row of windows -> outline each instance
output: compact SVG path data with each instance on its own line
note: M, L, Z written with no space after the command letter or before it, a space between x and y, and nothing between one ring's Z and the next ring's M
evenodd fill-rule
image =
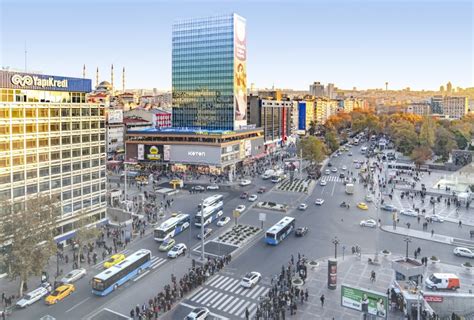
M234 50L233 46L209 46L211 47L194 48L190 48L174 49L172 55L173 58L177 58L181 56L201 56L216 55L222 57L228 54L233 54Z
M53 108L39 108L35 106L27 106L25 107L16 105L11 107L0 107L0 119L4 119L15 118L33 118L64 117L76 117L103 116L105 112L103 108L91 108L87 107L77 108L61 108L57 107Z
M89 156L102 153L105 153L105 146L101 146L99 147L86 148L80 149L67 150L61 151L63 152L58 151L35 154L18 155L18 156L15 155L10 158L9 156L5 157L0 157L0 167L4 167L26 165L45 162L62 160L84 156Z
M219 57L217 58L213 58L197 59L189 61L184 61L180 59L176 59L176 60L172 62L172 70L174 70L186 68L191 71L191 68L203 66L214 66L218 65L227 66L233 66L233 59L225 58L227 59L222 59Z
M68 135L60 137L53 137L49 138L45 137L26 139L18 139L12 140L13 150L27 148L27 149L48 147L60 146L62 145L63 149L70 146L72 142L72 144L76 144L83 143L105 141L105 134L84 134L82 135L76 135L70 136ZM6 141L0 141L0 152L10 150L10 141L4 140Z
M209 46L209 41L198 38L192 41L183 42L177 41L172 44L172 48L173 50L177 50L187 48L208 48ZM232 38L227 38L229 39L222 39L215 45L212 46L214 47L222 47L233 46L234 42Z
M36 184L30 184L30 185L13 188L13 190L0 190L0 199L8 199L22 197L26 195L33 195L39 192L43 192L56 189L61 188L61 179L57 179L55 180L47 181ZM105 182L95 184L81 188L77 188L73 190L65 191L62 193L63 199L61 200L68 200L74 197L80 197L88 194L97 192L101 190L105 190Z
M215 76L213 75L217 72L223 73L221 72L228 72L232 73L234 71L234 67L232 64L222 65L215 65L194 66L192 67L177 67L172 69L172 76L173 78L182 74L192 74L207 73L209 77L210 76Z
M233 39L233 28L231 27L223 28L204 29L198 30L192 30L181 32L172 32L172 43L186 42L200 40L212 40Z
M67 103L85 103L86 93L74 92L47 91L37 90L28 90L0 89L0 101L7 102L44 102Z
M232 72L224 72L220 73L212 73L212 75L203 73L202 75L200 74L183 73L174 77L173 80L173 84L188 83L200 83L219 84L223 85L227 84L231 86L233 85L233 81L234 77Z
M0 125L0 135L18 134L31 133L41 133L54 132L74 130L86 130L93 129L91 130L101 129L105 128L105 121L83 121L81 122L66 122L34 123L12 124L10 129L10 125Z
M81 201L75 202L72 204L67 204L63 206L63 214L69 214L73 211L71 210L77 211L83 209L99 204L99 199L100 197L100 202L103 203L105 202L105 197L103 196L97 196L90 199L84 199L82 202L82 208L81 205ZM72 230L72 226L71 228L66 228L66 226L63 226L63 232L67 232Z
M90 172L89 174L86 169L91 168L95 168L99 166L99 159L95 159L91 161L76 162L72 164L74 165L69 164L57 165L49 167L31 170L18 172L14 172L10 175L11 174L4 174L0 175L0 186L10 184L12 181L16 183L17 182L25 181L25 176L27 181L38 178L38 173L40 177L46 177L58 175L62 172L63 176L70 173L72 168L73 173L81 170L81 163L82 165L82 169L86 171L80 173L80 175L74 176L73 181L74 184L81 183L81 176L82 178L82 182L85 182L91 180L99 179L99 177L105 178L105 170L98 171L98 170Z
M173 55L172 60L173 64L176 63L194 62L195 63L204 63L208 61L212 61L216 62L216 59L220 59L224 61L232 59L234 55L232 51L228 52L211 52L196 54L181 54Z

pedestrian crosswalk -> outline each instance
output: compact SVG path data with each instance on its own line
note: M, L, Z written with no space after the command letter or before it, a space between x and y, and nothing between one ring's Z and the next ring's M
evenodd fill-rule
M188 300L194 304L201 306L205 306L217 313L225 313L232 316L230 318L245 318L245 310L248 309L251 319L256 311L259 297L264 295L271 289L267 286L262 284L258 284L252 288L246 289L239 284L241 280L230 276L218 274L192 295Z
M343 182L344 180L344 179L337 177L339 176L329 175L323 175L325 176L321 176L320 180L323 180L327 182Z

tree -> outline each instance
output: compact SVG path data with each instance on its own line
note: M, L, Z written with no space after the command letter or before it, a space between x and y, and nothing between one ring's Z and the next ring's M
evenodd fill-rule
M313 136L308 136L300 140L299 149L302 153L303 159L310 161L311 165L318 164L325 159L326 155L326 147L324 143L319 139Z
M431 150L428 146L424 145L421 145L414 148L411 154L411 158L414 162L418 169L419 169L421 165L423 165L426 161L430 159L432 155L432 151Z
M87 244L92 240L98 237L101 231L96 227L95 222L97 222L90 217L86 217L88 218L83 218L75 222L76 232L74 238L75 242L78 246L78 251L76 263L78 268L79 268L81 264L80 257L83 251L83 247Z
M451 132L443 126L439 126L436 130L436 138L434 147L433 151L434 151L436 155L441 156L443 161L447 161L449 157L450 152L456 147L456 143L455 138L452 132Z
M314 136L315 132L316 132L317 126L316 121L312 120L311 122L310 120L309 127L308 131L310 136Z
M10 247L6 254L2 257L7 267L8 275L11 279L20 279L19 296L23 296L23 289L29 278L33 275L39 276L47 265L50 258L57 250L57 245L54 239L57 226L57 219L60 214L60 209L57 205L57 201L47 196L38 196L19 203L12 203L5 200L0 207L7 213L6 218L0 224L0 234L3 243L10 243Z
M410 155L413 150L418 144L418 136L415 130L414 126L411 122L404 120L399 121L391 123L389 129L390 135L398 151L402 152L405 155Z
M325 136L326 144L330 151L332 152L336 151L339 147L339 142L338 142L336 133L334 130L330 130L326 132Z
M435 135L436 125L433 119L429 116L425 116L422 122L419 135L420 145L430 147L428 148L433 148L435 141Z

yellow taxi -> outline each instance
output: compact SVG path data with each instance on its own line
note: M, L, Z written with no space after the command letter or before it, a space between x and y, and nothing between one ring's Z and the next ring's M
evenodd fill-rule
M368 210L368 206L367 204L363 202L359 202L357 205L358 208L364 210Z
M113 255L103 264L104 268L109 268L119 263L125 259L125 255L123 254L116 254L114 255Z
M64 298L68 296L73 292L75 291L75 289L74 285L70 284L63 284L54 290L51 294L47 296L45 300L46 304L50 305L55 304L59 301L63 300Z

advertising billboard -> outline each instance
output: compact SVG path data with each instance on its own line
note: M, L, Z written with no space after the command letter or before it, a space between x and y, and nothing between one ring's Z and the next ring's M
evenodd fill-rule
M188 164L196 164L217 165L221 165L221 148L219 147L191 145L171 145L170 152L170 161L175 163Z
M382 293L379 293L365 289L357 288L345 285L341 285L341 305L345 307L357 310L377 317L381 319L387 319L388 311L388 300L386 295Z
M84 92L91 92L91 80L89 79L76 78L38 74L23 73L19 72L0 71L0 87L4 88L15 89L41 90L48 91Z
M298 130L306 130L306 103L304 102L299 102L298 105Z
M108 110L107 111L107 115L108 123L111 124L122 123L123 121L123 110L116 110L110 109Z
M163 149L164 161L170 161L170 145L163 145Z
M163 160L163 146L159 145L145 145L145 160L154 161L158 161Z
M234 128L237 129L243 126L247 125L247 118L246 114L247 106L247 91L246 56L247 56L246 49L246 20L238 15L234 14L234 109L235 117Z
M144 160L145 149L143 144L138 144L137 147L137 159L140 160Z
M262 137L261 137L254 139L250 140L251 142L251 156L255 156L263 154L265 152L264 143L264 138Z

